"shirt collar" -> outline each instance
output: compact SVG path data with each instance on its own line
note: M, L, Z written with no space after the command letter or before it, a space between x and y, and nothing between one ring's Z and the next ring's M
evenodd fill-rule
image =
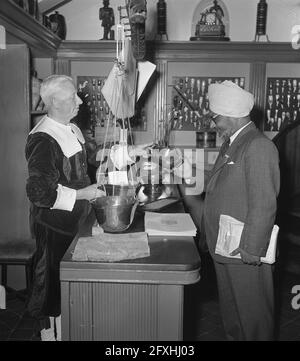
M241 132L244 128L246 128L250 123L251 125L251 121L248 122L248 123L236 131L230 138L230 146L232 143Z

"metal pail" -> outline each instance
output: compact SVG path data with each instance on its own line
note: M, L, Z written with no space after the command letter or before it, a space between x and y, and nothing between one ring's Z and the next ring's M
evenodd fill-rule
M100 226L107 232L112 233L121 232L125 230L130 226L133 219L137 204L134 196L108 196L102 197L96 199L91 202L93 208L95 212L96 218Z

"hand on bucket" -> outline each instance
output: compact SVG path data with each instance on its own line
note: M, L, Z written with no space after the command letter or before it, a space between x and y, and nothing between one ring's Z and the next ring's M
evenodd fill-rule
M97 198L101 197L106 196L106 193L102 190L99 189L97 184L93 184L89 186L81 189L78 189L76 192L76 199L79 200L86 200L90 201Z

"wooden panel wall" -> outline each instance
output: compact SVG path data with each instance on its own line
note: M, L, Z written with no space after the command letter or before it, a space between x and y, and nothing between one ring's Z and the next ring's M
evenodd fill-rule
M29 130L29 98L29 53L28 48L24 45L9 45L6 50L0 50L0 82L2 91L0 97L0 162L1 166L0 187L0 241L6 240L13 241L30 237L29 222L29 202L27 198L25 190L27 174L27 168L24 151L27 137Z

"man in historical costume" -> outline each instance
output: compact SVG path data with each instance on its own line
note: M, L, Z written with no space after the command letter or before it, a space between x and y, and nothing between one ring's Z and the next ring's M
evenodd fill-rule
M279 191L280 179L278 153L273 143L258 130L250 119L249 114L254 104L253 95L228 80L220 84L210 84L208 92L208 96L213 119L220 137L224 140L207 185L204 204L204 219L207 244L213 259L217 277L221 313L226 334L228 340L272 340L274 336L274 308L273 269L272 265L261 263L260 258L265 257L276 215L277 198ZM215 251L221 215L227 215L245 223L241 236L239 247L230 254L233 256L240 255L241 259L219 256Z
M87 168L85 142L80 129L69 121L77 115L79 107L82 102L78 96L72 78L61 75L54 75L45 79L42 83L40 93L47 110L47 114L34 128L29 135L26 147L26 154L29 175L26 187L28 197L31 202L31 224L33 233L36 239L36 251L33 263L33 283L28 305L29 313L40 321L41 340L55 341L55 327L57 340L61 340L61 331L60 318L61 308L59 270L59 263L78 230L80 224L88 213L89 207L89 200L103 195L96 184L90 185L90 180L87 174Z
M101 24L104 30L103 36L102 40L108 40L109 37L111 39L109 40L114 40L114 36L111 35L111 27L115 25L115 21L114 12L113 8L109 7L109 0L103 0L103 5L104 6L99 9L99 19L103 21L102 22Z

